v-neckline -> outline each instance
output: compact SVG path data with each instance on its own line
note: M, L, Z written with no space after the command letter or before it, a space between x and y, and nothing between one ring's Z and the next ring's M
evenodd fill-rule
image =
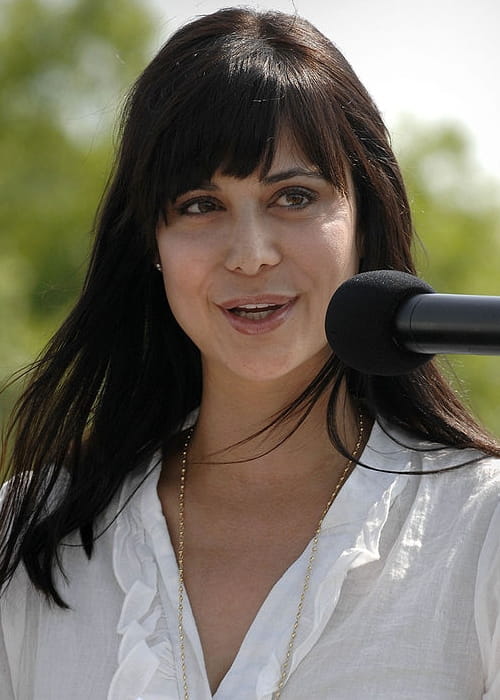
M256 628L267 626L265 621L274 617L277 613L284 619L290 620L287 642L291 631L300 594L295 588L296 571L305 573L311 545L310 541L303 552L291 564L271 588L250 625L230 667L220 683L215 693L211 693L205 665L200 636L187 592L184 593L183 625L187 646L191 647L191 659L187 660L188 667L196 662L199 674L203 676L203 696L199 695L200 687L195 694L191 689L190 695L200 700L241 697L241 670L247 667L249 653L253 658L252 665L256 665L256 656L261 657L260 666L272 663L279 671L280 665L277 656L275 659L267 653L257 653L263 648L261 644L255 644ZM161 504L153 489L148 489L143 492L142 509L146 519L154 514L156 523L163 531L162 535L163 547L159 546L160 538L151 538L150 545L155 553L160 575L159 588L161 597L166 609L175 610L175 624L169 624L172 644L180 666L177 618L178 598L178 571L176 555L164 516L161 510ZM235 691L231 678L235 673L239 678ZM173 614L166 618L173 621Z
M299 600L311 546L310 541L302 554L293 562L269 591L250 626L230 667L213 695L210 690L200 638L188 596L184 597L184 626L187 670L191 697L201 700L227 700L237 697L244 700L271 696L279 679ZM289 670L290 674L316 641L335 608L345 576L350 567L378 557L378 537L371 542L365 542L361 532L370 508L382 495L395 479L394 475L378 475L375 480L372 475L355 470L348 480L325 518L320 539L320 555L313 568L311 580L306 597L297 639ZM156 480L152 476L151 483L142 491L141 506L143 522L147 533L153 518L157 537L149 537L149 544L154 553L159 573L158 587L165 613L177 669L181 667L178 637L178 571L175 553L156 489ZM332 587L319 615L318 596L328 579L332 580ZM368 499L359 499L360 488L366 493ZM182 698L182 678L179 678L179 691Z

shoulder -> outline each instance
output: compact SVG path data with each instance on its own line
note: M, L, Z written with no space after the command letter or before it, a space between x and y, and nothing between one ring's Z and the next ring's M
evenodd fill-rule
M479 540L484 536L490 522L500 503L500 459L486 455L474 449L460 449L427 441L391 425L382 425L375 423L369 442L361 459L369 465L383 471L387 470L402 474L406 485L401 497L413 511L418 513L420 518L442 526L452 522L460 524Z
M430 440L426 440L416 435L391 424L375 422L368 446L371 446L373 454L383 455L384 462L388 461L392 463L402 471L409 473L438 474L457 474L475 479L479 482L491 483L500 482L500 458L487 455L473 448L459 448L452 446L440 444Z
M58 559L60 566L56 568L56 584L61 590L63 599L69 596L68 602L71 608L75 601L81 600L93 594L94 588L88 585L91 579L100 589L107 578L112 579L117 541L117 531L125 531L131 521L139 530L142 513L140 505L145 493L155 493L159 469L159 454L155 454L149 462L138 467L133 471L126 475L121 485L107 506L96 518L93 525L94 533L93 552L89 559L82 545L79 532L75 531L64 537L59 546ZM13 581L6 588L9 592L8 600L12 601L12 590L15 589L16 607L22 606L22 600L29 600L27 592L31 587L30 581L22 563L15 572L15 586ZM61 476L51 496L47 511L59 500L68 476ZM0 489L0 507L7 501L12 488L12 482L7 482Z
M27 653L41 653L48 658L66 658L78 648L86 655L116 646L119 640L116 632L124 601L124 590L117 574L121 573L124 579L129 575L130 561L140 567L145 563L141 561L142 550L134 529L140 530L140 503L144 493L155 489L155 469L153 463L147 468L127 476L120 490L106 509L96 521L94 549L91 559L86 556L76 532L65 537L59 548L59 560L63 568L55 576L56 587L69 608L65 611L48 602L32 583L22 562L17 568L9 584L5 586L0 597L0 635L5 641L5 651L14 680L22 674ZM0 498L4 500L11 484L5 484L0 491Z

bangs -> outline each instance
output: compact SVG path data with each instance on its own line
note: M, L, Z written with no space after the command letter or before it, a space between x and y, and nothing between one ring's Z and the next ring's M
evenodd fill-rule
M262 80L255 75L233 76L214 75L205 77L197 92L193 93L191 101L183 105L181 120L188 113L188 123L171 124L174 130L165 159L164 181L174 186L167 194L167 199L174 199L181 193L209 180L218 169L229 175L241 178L248 177L260 164L264 169L270 167L274 153L276 133L279 127L280 88L275 79Z
M230 48L226 35L224 48L211 46L214 56L205 55L199 65L185 66L182 87L170 102L169 114L163 125L158 170L164 184L162 203L174 200L181 194L210 181L216 171L238 178L244 178L259 169L261 178L270 171L279 137L285 133L293 146L328 180L345 192L345 158L331 101L317 99L323 92L318 86L317 68L313 83L309 75L312 71L292 57L281 54L263 40L232 36Z

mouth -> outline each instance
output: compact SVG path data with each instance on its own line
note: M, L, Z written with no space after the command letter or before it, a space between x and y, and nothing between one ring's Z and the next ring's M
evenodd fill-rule
M256 321L265 319L272 315L272 314L285 306L287 304L247 304L233 307L228 309L229 313L233 314L240 317Z
M279 327L288 319L297 300L297 296L287 296L275 294L268 294L251 298L235 298L226 302L220 306L230 324L236 331L249 335L256 335L269 332Z

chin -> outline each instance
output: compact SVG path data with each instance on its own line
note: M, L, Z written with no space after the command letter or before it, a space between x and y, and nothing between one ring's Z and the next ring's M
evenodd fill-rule
M293 381L294 385L297 379L308 383L322 367L330 354L322 352L302 357L282 356L275 354L270 358L253 356L246 361L241 358L237 361L225 365L230 372L244 380L260 383L265 382L275 382L280 380Z

